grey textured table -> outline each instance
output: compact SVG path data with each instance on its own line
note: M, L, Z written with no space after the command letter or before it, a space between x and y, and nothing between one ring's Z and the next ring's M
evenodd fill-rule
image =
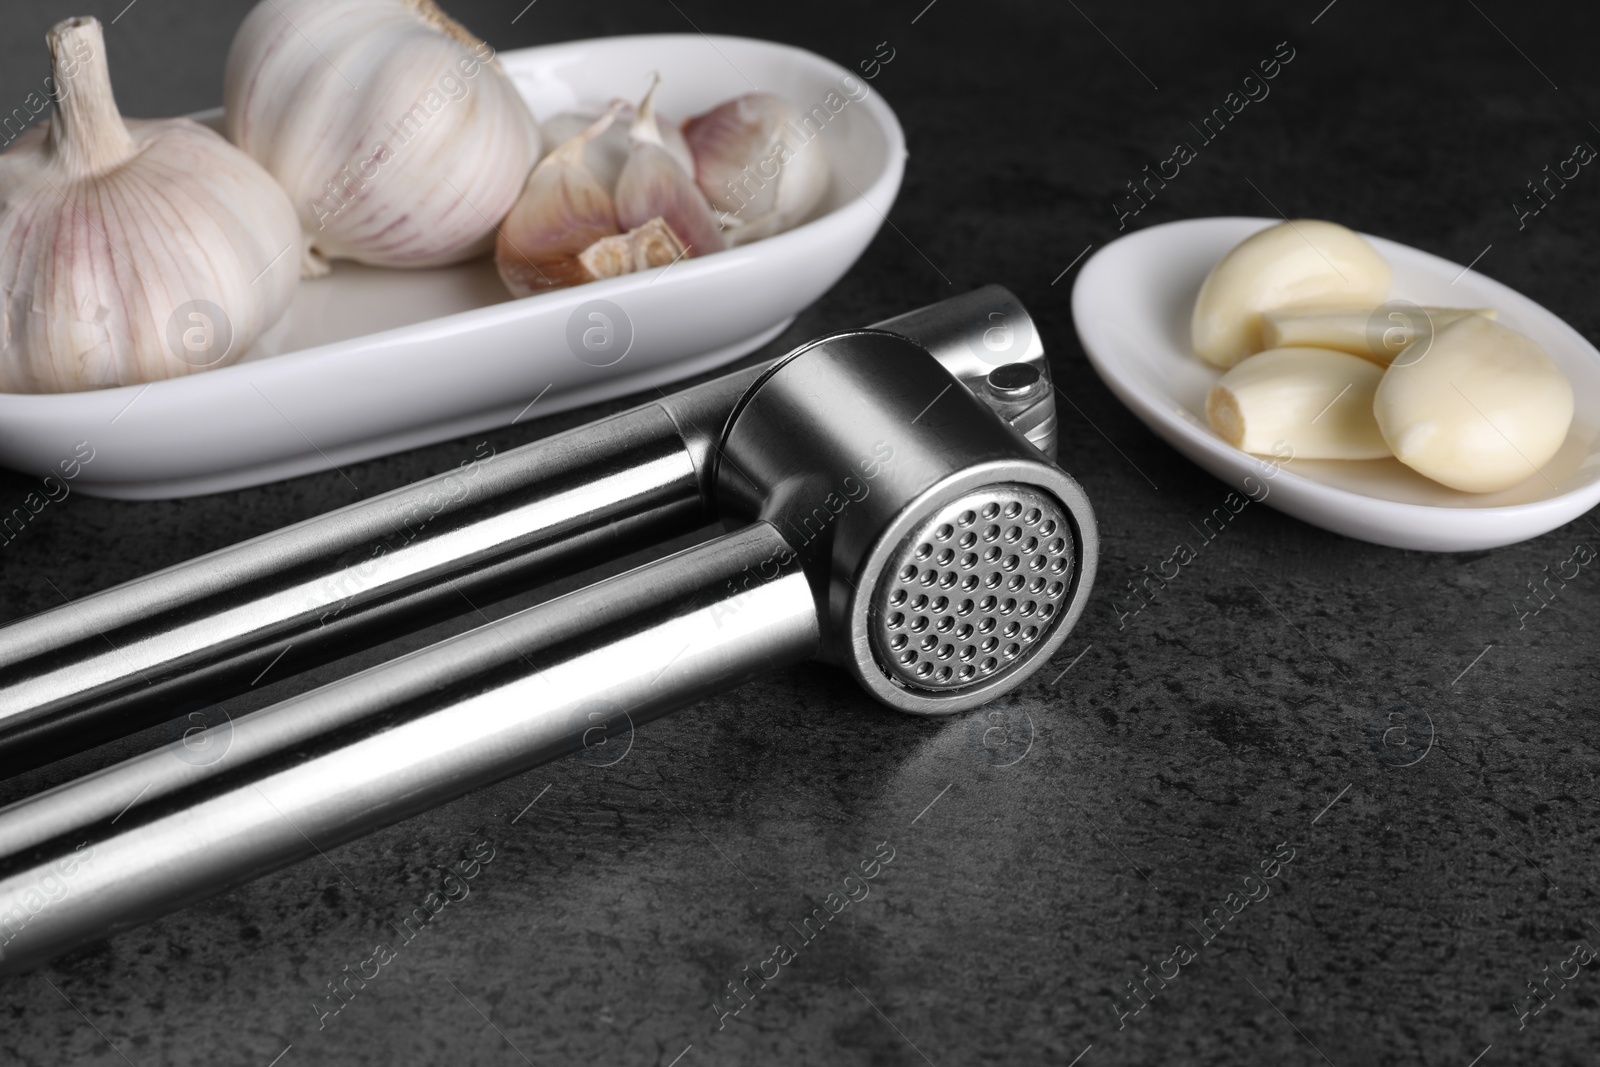
M1095 601L1055 664L998 708L962 721L918 722L878 708L839 674L813 667L786 671L642 729L626 759L606 769L572 759L511 780L0 985L0 1063L41 1064L817 1064L1556 1064L1600 1059L1600 972L1577 944L1597 945L1595 668L1600 576L1585 568L1533 615L1528 588L1600 535L1589 518L1517 547L1465 555L1418 555L1346 540L1252 504L1139 614L1121 617L1127 585L1163 560L1227 491L1153 437L1096 380L1076 343L1067 304L1079 252L1113 239L1124 188L1286 41L1293 61L1129 226L1215 214L1325 216L1465 262L1527 293L1594 338L1600 179L1586 172L1520 229L1513 203L1579 140L1599 145L1592 75L1596 12L1544 0L1385 5L1375 0L1226 4L935 4L537 3L461 1L451 9L500 48L612 33L698 30L781 38L854 67L887 40L895 58L873 81L906 123L913 158L891 221L856 268L768 351L994 280L1015 288L1039 319L1065 392L1062 457L1098 507L1105 551ZM0 549L0 619L18 616L357 499L357 490L334 472L218 497L138 505L69 497ZM106 22L119 98L129 114L176 114L218 103L225 47L247 4L117 0L85 5ZM68 6L10 2L0 32L0 102L20 99L45 76L41 34ZM476 438L371 462L348 471L364 496L446 468L472 453ZM403 946L392 929L441 883L440 867L488 850L466 892ZM8 800L171 735L160 729L0 784ZM797 928L863 862L888 854L861 898L805 941ZM263 685L225 708L244 711L350 669L351 662ZM336 1012L327 990L391 940L394 956ZM576 425L619 403L487 435L500 448ZM3 474L0 502L8 510L34 483ZM728 985L777 967L777 976L738 1000ZM770 964L781 938L794 957Z

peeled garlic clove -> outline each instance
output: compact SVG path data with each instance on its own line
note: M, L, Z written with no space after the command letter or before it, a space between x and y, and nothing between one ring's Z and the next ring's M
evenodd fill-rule
M481 254L493 246L494 228L515 202L541 147L538 125L488 47L442 13L433 0L262 0L244 20L229 52L224 93L228 136L276 177L289 194L317 257L344 258L390 267L424 267L452 263Z
M798 109L774 93L757 92L741 95L685 123L685 136L694 155L696 180L703 194L717 211L733 245L787 230L803 220L818 205L830 181L831 171L823 144L803 124Z
M1476 315L1495 320L1497 312L1493 309L1449 308L1396 305L1391 308L1289 309L1263 312L1262 340L1267 348L1302 346L1329 348L1372 359L1386 366L1407 346L1419 338L1429 336L1465 316Z
M1532 339L1484 317L1468 316L1438 331L1424 352L1409 349L1386 371L1375 395L1374 414L1385 438L1400 461L1435 481L1465 492L1489 492L1510 487L1528 478L1555 455L1567 435L1574 409L1572 386L1555 363Z
M58 23L48 34L56 83L64 88L45 130L28 134L0 157L0 392L55 392L111 387L180 376L235 361L286 311L298 282L301 235L292 204L266 171L211 130L189 120L124 121L114 102L99 21L83 17Z
M706 200L696 185L692 176L666 148L656 121L653 100L660 81L656 79L640 106L637 117L630 131L630 155L619 177L615 193L618 221L624 229L634 229L659 216L688 250L689 258L725 249L726 241Z
M1349 354L1320 348L1292 347L1265 351L1245 359L1228 371L1210 390L1207 400L1208 421L1219 436L1244 452L1272 454L1280 444L1287 444L1297 459L1371 459L1388 457L1391 453L1373 415L1373 397L1385 372L1376 363Z
M611 192L587 169L586 148L611 127L621 108L614 107L579 134L569 139L532 169L523 192L498 231L495 258L498 271L510 291L518 297L592 281L597 277L581 262L581 253L601 239L620 233Z
M589 169L608 190L615 188L630 151L629 131L637 116L635 107L624 101L613 101L612 106L621 106L615 121L602 135L590 141L585 154L585 162ZM546 149L552 150L590 126L601 113L597 111L591 114L580 112L561 113L544 122L541 126ZM657 112L656 120L664 148L691 174L694 170L694 160L680 126Z
M605 237L583 251L579 259L593 279L616 277L632 272L670 265L684 256L686 249L664 220L658 217L624 234Z
M1341 225L1317 220L1296 220L1269 227L1240 243L1212 269L1202 286L1191 319L1191 336L1196 355L1222 369L1263 348L1262 312L1294 306L1376 306L1385 300L1392 273L1390 266L1362 237Z

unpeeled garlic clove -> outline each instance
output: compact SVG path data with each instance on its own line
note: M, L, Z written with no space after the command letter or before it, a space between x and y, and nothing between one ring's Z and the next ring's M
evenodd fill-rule
M826 153L818 135L807 132L797 108L777 95L765 92L746 93L686 122L683 132L694 155L694 171L699 188L719 215L731 243L736 245L786 230L803 220L818 205L832 177Z
M630 129L637 118L637 111L631 103L618 100L607 106L619 107L615 122L600 136L590 141L585 152L585 162L588 168L608 190L614 190L630 152ZM541 124L545 147L552 151L590 126L601 114L597 112L568 112L557 115ZM664 146L689 174L694 172L694 158L680 126L657 112L656 121Z
M1287 444L1297 459L1377 459L1392 455L1373 415L1373 398L1385 371L1372 361L1341 352L1318 348L1292 347L1267 350L1238 362L1211 388L1207 400L1207 419L1219 436L1241 450L1258 454L1274 453L1280 444Z
M1468 316L1436 332L1425 352L1406 351L1385 373L1374 400L1374 417L1397 458L1423 475L1457 490L1479 493L1508 488L1528 478L1553 457L1565 439L1575 410L1571 385L1555 362L1531 339L1487 318Z
M389 267L425 267L460 262L492 248L495 227L515 202L541 147L538 124L489 47L443 13L433 0L262 0L243 21L228 55L224 96L228 136L276 177L295 205L311 247L307 273L327 273L326 258L346 258Z
M665 147L655 116L654 97L660 82L656 79L639 107L636 119L630 130L630 155L618 179L615 195L618 221L625 230L640 227L659 216L686 248L689 258L725 249L726 242L709 205L697 186L691 172L685 169Z
M529 175L524 189L500 228L496 239L495 262L502 279L514 295L523 296L591 281L598 277L582 262L582 253L596 242L620 233L615 205L608 189L587 167L585 149L610 128L622 109L616 105L543 159Z
M1202 285L1191 319L1191 336L1195 353L1207 362L1224 369L1263 348L1262 312L1294 306L1376 306L1385 300L1392 273L1390 266L1361 236L1343 226L1319 220L1296 220L1269 227L1238 244L1211 271Z
M286 311L298 282L301 236L293 205L267 172L216 133L188 119L124 121L113 98L100 23L90 17L59 22L48 34L58 93L56 112L45 128L34 128L0 157L0 391L36 393L92 389L167 379L235 361Z
M1497 313L1494 309L1424 307L1397 303L1376 308L1288 309L1263 312L1262 340L1267 348L1302 346L1329 348L1372 359L1387 367L1406 346L1423 337L1429 337L1462 317L1476 315L1495 320Z

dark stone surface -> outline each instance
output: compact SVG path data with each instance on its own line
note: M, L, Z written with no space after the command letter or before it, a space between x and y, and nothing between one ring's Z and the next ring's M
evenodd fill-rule
M1600 968L1584 967L1524 1029L1511 1009L1584 938L1597 946L1595 650L1600 577L1586 570L1523 627L1514 608L1533 580L1600 534L1588 518L1526 544L1463 556L1400 552L1336 537L1261 506L1248 507L1152 605L1120 626L1110 596L1163 557L1227 491L1153 437L1096 380L1077 345L1067 307L1075 255L1113 239L1118 192L1287 39L1296 59L1131 225L1222 213L1325 216L1465 262L1493 244L1478 266L1595 336L1600 178L1586 172L1520 232L1511 204L1543 167L1592 142L1594 11L1547 0L1391 5L1365 0L1229 4L976 4L963 0L890 4L540 3L510 25L521 3L458 2L452 9L500 48L612 33L700 30L781 38L854 66L887 38L897 56L874 82L906 123L913 158L893 219L857 267L769 350L995 280L1013 287L1039 318L1059 380L1088 418L1065 413L1062 454L1099 509L1105 553L1095 602L1051 669L983 717L918 722L875 707L840 674L809 667L786 671L642 729L628 758L605 771L573 760L540 769L0 985L0 1062L24 1064L326 1064L1072 1064L1555 1064L1596 1062ZM352 487L334 473L205 499L139 504L68 498L0 552L0 617L9 619L354 500ZM139 0L108 32L119 94L129 114L179 113L217 103L225 48L246 4ZM470 889L321 1031L312 1001L417 904L477 830L496 850ZM895 855L870 887L722 1030L710 1005L884 841ZM44 76L41 33L69 6L12 3L0 43L0 102L20 98ZM349 472L365 495L441 470L472 453L471 439L364 464ZM1206 946L1195 929L1281 843L1294 860ZM1198 954L1119 1030L1116 999L1185 942ZM4 783L12 797L149 744L148 735ZM597 408L488 436L505 447L587 420ZM244 711L346 669L281 682L226 705ZM0 503L21 498L31 481L5 474ZM109 22L126 0L85 5Z

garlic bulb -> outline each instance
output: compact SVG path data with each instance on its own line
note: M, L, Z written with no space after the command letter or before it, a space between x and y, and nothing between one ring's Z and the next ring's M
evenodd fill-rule
M1296 459L1387 459L1391 454L1373 414L1373 398L1385 371L1374 362L1346 353L1311 347L1290 347L1263 351L1236 364L1211 388L1207 400L1208 421L1219 436L1241 450L1257 454L1271 454L1281 443L1289 446Z
M697 256L724 249L726 242L709 205L697 186L692 175L666 148L655 117L654 98L660 82L656 79L639 107L637 116L630 130L630 153L616 184L615 197L618 220L623 229L632 230L660 217L686 248L688 256Z
M586 162L586 149L612 126L622 107L615 105L583 131L570 138L538 164L529 176L525 187L500 229L496 240L495 265L508 288L516 297L595 280L596 275L578 257L597 241L620 233L615 206L609 189L591 172Z
M1307 346L1333 349L1368 358L1384 365L1389 365L1404 348L1421 337L1427 337L1464 316L1475 315L1493 319L1498 315L1494 309L1424 307L1396 304L1376 308L1292 309L1263 312L1262 340L1267 349L1294 346Z
M60 91L56 112L45 127L28 131L0 162L0 392L53 392L110 387L180 376L235 360L285 312L298 281L300 232L292 204L267 172L217 134L187 119L124 121L114 102L99 21L82 17L57 24L47 35Z
M1572 387L1556 363L1530 338L1488 319L1470 315L1435 333L1428 350L1413 359L1409 350L1385 372L1374 399L1375 419L1397 458L1420 473L1447 486L1467 492L1488 492L1510 487L1530 477L1555 455L1566 437L1575 410Z
M1193 309L1191 333L1194 350L1204 361L1225 369L1263 348L1262 312L1289 307L1334 306L1377 307L1386 297L1392 272L1388 263L1361 236L1343 226L1323 221L1298 219L1270 227L1241 242L1216 265L1204 281Z
M242 23L228 57L225 90L228 137L265 166L290 194L307 239L307 274L327 273L327 258L348 258L382 266L423 267L458 262L490 249L495 227L515 202L541 147L538 125L488 47L442 13L433 0L262 0Z
M684 134L694 155L696 180L703 194L717 211L731 243L735 245L790 229L812 211L826 191L832 173L821 141L803 126L799 110L778 95L755 91L735 98L685 123Z
M630 128L637 119L637 111L631 103L615 99L609 106L618 109L615 122L600 135L589 142L584 157L585 165L608 190L615 189L622 170L630 153ZM559 114L540 124L546 151L552 151L593 124L601 113L597 111L593 113L571 112ZM682 166L686 172L693 173L695 169L694 158L680 126L657 112L656 122L665 148Z

